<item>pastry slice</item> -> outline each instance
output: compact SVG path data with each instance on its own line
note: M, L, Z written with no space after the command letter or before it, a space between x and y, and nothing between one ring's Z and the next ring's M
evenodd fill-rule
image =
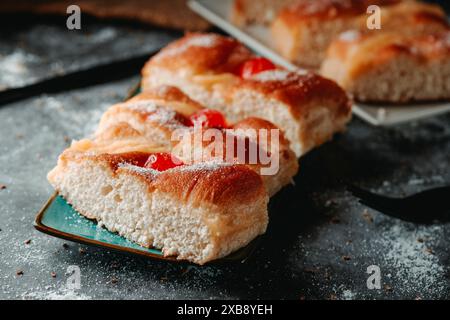
M394 31L400 34L411 35L442 31L448 29L446 14L439 6L414 1L398 0L318 0L310 1L300 0L282 10L272 24L272 34L277 50L286 58L302 66L315 69L319 67L325 56L328 45L342 32L354 29L366 32ZM368 30L367 22L370 15L366 11L370 5L378 5L381 9L381 29Z
M155 150L159 152L167 152L175 155L186 164L190 164L203 161L220 160L234 163L245 164L261 175L268 191L270 197L290 183L298 170L298 163L288 141L280 130L270 122L256 118L249 118L233 124L229 123L215 110L212 114L218 126L217 116L221 123L219 128L212 132L215 136L207 138L209 128L205 126L200 128L194 127L190 119L200 116L210 117L210 110L203 107L190 99L177 88L164 86L143 93L126 102L115 105L106 111L101 120L96 135L95 143L97 148L110 143L120 144L120 141L125 141L126 151L135 151L145 147L145 142ZM196 137L202 145L195 145ZM238 153L238 146L242 147L242 152ZM234 143L231 148L226 142ZM130 146L137 146L137 149L130 149Z
M169 85L178 87L192 99L211 108L221 111L232 124L250 117L258 117L269 121L284 131L293 151L299 157L315 147L331 139L336 132L343 131L351 116L351 103L344 90L332 81L310 72L302 71L291 72L275 65L267 59L257 57L236 40L215 34L204 34L192 33L172 43L147 62L142 72L142 87L144 91L151 90L162 85Z
M322 75L333 79L354 95L355 99L366 102L380 102L403 103L413 101L450 100L450 32L421 36L403 36L396 33L383 33L372 35L363 34L352 32L347 32L334 41L322 66Z
M68 149L59 157L58 164L48 175L48 179L53 186L79 213L88 218L96 220L98 224L142 246L162 249L165 256L170 256L200 264L223 257L247 244L257 236L265 232L268 221L267 209L268 197L260 176L246 166L214 162L203 163L196 165L182 165L161 172L145 166L151 154L142 152L116 153L111 148L107 154L93 147L89 148L79 149L79 144Z

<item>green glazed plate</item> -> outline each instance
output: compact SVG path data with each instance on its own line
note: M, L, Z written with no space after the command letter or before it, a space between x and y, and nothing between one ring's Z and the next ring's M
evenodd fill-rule
M115 233L113 233L102 227L99 227L95 221L86 218L73 209L71 205L67 203L65 199L54 193L38 214L35 220L34 225L37 230L50 235L79 243L98 246L126 253L135 254L155 259L177 262L180 261L173 257L164 257L161 251L157 249L142 247ZM231 261L236 261L245 262L256 248L260 240L260 236L245 247L237 251L222 259L214 261L215 263Z

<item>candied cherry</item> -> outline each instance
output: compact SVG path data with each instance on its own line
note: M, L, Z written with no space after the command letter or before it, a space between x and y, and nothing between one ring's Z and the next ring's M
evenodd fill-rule
M203 127L212 128L216 128L220 129L222 128L226 128L227 126L225 118L222 113L216 110L208 109L204 109L200 111L195 113L196 114L191 115L190 119L193 124L195 123L199 123Z
M270 70L276 69L276 66L269 60L265 58L261 57L257 57L257 58L250 59L241 64L238 71L238 75L242 78L248 78L255 74L265 71Z
M183 162L174 156L169 153L155 153L150 155L144 166L146 168L150 168L159 171L164 171L178 166L183 165Z

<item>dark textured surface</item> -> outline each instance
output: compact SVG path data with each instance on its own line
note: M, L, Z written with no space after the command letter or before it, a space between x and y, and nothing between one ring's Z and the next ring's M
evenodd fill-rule
M119 25L118 27L94 21L83 21L81 30L70 31L65 28L65 20L61 18L51 18L52 23L43 24L38 21L30 21L28 16L20 16L16 19L12 16L6 17L0 16L1 37L0 46L0 90L27 85L46 78L72 71L87 68L92 65L126 58L153 51L169 41L181 33L167 30L159 30L134 26Z
M77 298L82 299L105 299L138 298L147 299L236 298L341 299L450 298L449 269L450 255L450 223L416 225L391 218L361 205L345 188L345 183L352 183L388 195L404 195L435 186L450 184L450 114L390 128L374 128L357 119L352 122L347 132L303 158L295 187L289 187L272 200L270 228L261 246L247 263L201 267L152 261L71 243L65 249L64 241L36 232L32 226L33 217L52 192L45 178L47 172L55 165L57 156L67 143L68 138L79 138L91 132L107 106L124 98L129 88L138 81L137 77L119 82L56 95L37 97L0 108L0 184L7 185L0 193L0 298L39 299ZM95 24L91 35L71 34L55 25L39 25L32 29L23 28L15 34L2 34L0 38L0 78L4 86L13 86L24 78L19 74L14 75L14 81L4 79L5 69L11 65L5 61L16 50L39 57L40 62L21 69L30 78L36 79L53 72L52 65L59 60L63 69L84 65L103 59L149 49L167 39L168 35L161 31L139 30ZM366 285L368 265L379 265L382 277L382 290L369 290ZM71 264L81 268L81 290L71 291L65 287L68 276L64 273ZM115 35L107 41L83 41L96 35ZM54 46L39 46L36 37L43 38L42 43L54 43ZM17 270L22 270L24 275L16 275ZM83 55L76 54L81 48Z

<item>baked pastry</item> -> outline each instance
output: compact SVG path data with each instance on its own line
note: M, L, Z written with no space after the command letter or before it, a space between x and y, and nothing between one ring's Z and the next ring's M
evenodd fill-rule
M201 161L220 160L248 165L255 171L261 174L269 195L271 196L290 183L298 170L298 162L282 132L271 132L277 128L270 122L256 118L249 118L227 126L213 133L220 136L222 143L205 138L205 128L196 129L189 123L189 118L195 115L208 110L192 100L175 87L162 86L141 94L124 103L117 104L108 109L102 117L96 135L96 142L110 140L115 147L126 146L121 151L126 152L142 150L146 143L159 152L170 152L187 164L191 164ZM227 153L227 144L232 142L237 146L241 145L244 150L240 155L237 150ZM267 143L258 140L260 129L267 131ZM195 148L194 140L198 136L203 148ZM251 162L250 156L252 151L259 156ZM271 138L277 139L272 145Z
M280 10L287 5L293 3L293 0L261 0L257 1L251 0L234 0L232 6L231 10L230 19L233 23L239 26L243 26L249 24L257 23L258 24L267 24L271 22L277 15Z
M67 149L59 158L58 165L48 175L48 179L57 191L81 214L90 219L94 219L101 225L142 246L161 248L165 256L175 256L180 259L200 264L223 257L247 244L257 236L265 232L268 221L267 209L268 197L260 176L245 165L241 165L211 162L187 166L179 166L162 172L143 167L151 154L138 152L130 153L98 153L95 149L77 150L77 146Z
M367 20L369 16L366 12L369 5L377 5L381 7L381 31L394 31L398 33L408 35L423 34L442 31L448 28L446 14L439 6L413 1L389 0L318 0L310 1L300 0L293 5L283 9L274 21L271 27L272 35L277 50L286 58L302 66L312 68L319 68L325 56L326 50L333 39L342 32L353 29L368 32L379 33L379 29L369 30L367 26Z
M352 93L357 100L367 102L386 102L401 103L415 101L450 99L450 31L437 34L421 36L403 36L397 33L381 33L370 36L350 31L345 33L332 43L322 67L322 74L335 80L348 91Z
M208 107L220 110L232 123L250 117L257 117L270 121L284 131L286 138L290 141L291 147L297 156L301 156L313 148L332 138L333 134L344 130L351 116L351 103L346 94L336 83L313 73L304 71L290 72L263 58L258 58L236 40L215 34L191 33L169 45L148 61L143 69L142 89L146 91L161 85L170 85L178 87L193 99Z
M103 115L98 129L93 138L74 141L70 147L60 155L57 166L48 174L48 179L60 195L64 197L78 212L88 218L97 220L99 224L145 247L161 248L165 256L171 256L201 264L220 258L244 246L266 230L268 221L267 207L269 196L291 181L298 168L297 159L289 147L289 142L280 135L279 145L274 148L269 140L267 145L260 145L260 139L238 133L232 135L233 139L243 139L246 152L254 144L271 154L279 154L280 168L274 175L258 175L265 163L247 161L247 152L242 160L238 157L227 158L228 144L222 145L209 157L202 157L198 160L182 152L185 145L190 145L196 129L188 122L197 119L198 114L205 115L211 112L189 98L176 88L162 87L139 95L127 102L113 106ZM275 129L274 125L264 120L252 118L230 126L222 125L215 130L221 135L226 135L230 129ZM173 134L182 128L187 138L176 144L173 143ZM216 118L205 118L200 128L201 132L208 129L206 125L219 124ZM218 143L215 139L212 144Z

